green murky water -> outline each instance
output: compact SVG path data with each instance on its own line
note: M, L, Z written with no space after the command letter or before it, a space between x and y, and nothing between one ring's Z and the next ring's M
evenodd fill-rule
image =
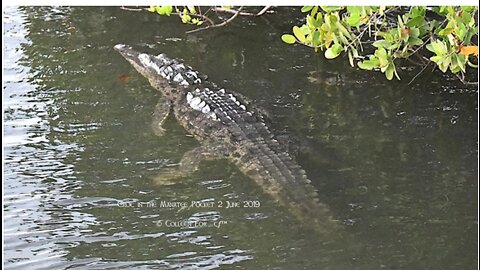
M478 124L478 94L475 88L467 88L455 79L438 73L425 73L411 84L406 84L419 70L413 66L401 71L402 81L387 82L382 75L350 68L346 59L326 61L308 49L281 44L280 35L290 29L293 9L283 8L262 18L242 18L227 27L186 35L187 28L176 18L164 18L152 14L123 11L118 8L52 7L19 8L9 7L4 10L4 103L4 262L6 269L132 269L473 269L477 266L478 192ZM326 236L317 236L269 198L248 178L226 161L206 161L197 173L170 186L155 185L155 176L165 168L176 165L184 153L199 144L172 119L168 119L166 136L156 137L150 126L158 95L112 48L117 43L129 44L140 50L182 58L218 84L233 89L251 98L272 115L272 125L277 132L309 143L314 151L297 159L320 192L321 198L341 225L338 231ZM148 202L190 202L196 200L214 203L214 207L171 208L147 205ZM242 202L242 207L233 208L217 207L220 201ZM205 226L180 227L182 221L196 222ZM243 207L243 201L258 202L258 207Z

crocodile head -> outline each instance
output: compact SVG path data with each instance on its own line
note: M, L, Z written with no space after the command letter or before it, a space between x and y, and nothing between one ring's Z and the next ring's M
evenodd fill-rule
M154 85L158 85L157 89L163 92L167 89L171 89L169 85L173 87L180 86L184 86L197 85L207 80L207 77L195 71L189 66L184 64L177 60L169 58L164 54L160 54L156 56L144 53L141 53L124 44L118 44L113 47L117 51L127 60L133 65L135 69L150 81Z
M118 44L113 47L117 51L128 61L132 64L135 69L145 77L148 79L153 78L161 74L161 72L164 66L169 64L171 60L167 58L162 54L155 56L144 53L141 53L124 44Z

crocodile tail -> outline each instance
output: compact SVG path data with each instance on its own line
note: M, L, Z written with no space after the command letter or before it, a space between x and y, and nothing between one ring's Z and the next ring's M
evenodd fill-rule
M256 181L264 190L267 193L277 200L280 204L284 206L300 221L312 228L320 234L329 234L337 227L327 206L320 202L317 190L311 183L307 177L305 172L287 153L281 150L282 148L275 139L262 144L250 145L249 152L239 160L237 164L242 171Z

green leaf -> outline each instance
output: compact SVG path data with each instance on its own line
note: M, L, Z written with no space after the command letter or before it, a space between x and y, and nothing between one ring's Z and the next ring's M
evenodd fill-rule
M383 35L384 39L388 41L389 42L393 43L396 42L396 41L393 35L391 34L393 33L384 33Z
M369 60L365 60L357 63L358 67L365 70L371 70L375 68L378 68L379 64L379 63L378 59L374 56L370 56L370 58Z
M461 6L461 10L465 12L472 12L475 8L475 6Z
M330 31L330 27L326 22L322 24L320 28L321 28L321 30L325 32L329 32ZM320 12L319 14L321 14Z
M347 39L343 34L341 31L338 36L338 37L340 40L342 44L349 44L348 40Z
M292 35L289 34L285 34L281 36L282 41L288 44L294 44L296 41L295 37Z
M325 11L326 12L331 12L341 10L344 8L341 6L321 6L321 9Z
M354 58L358 58L359 56L358 52L356 48L351 48L352 53Z
M355 27L360 26L361 15L358 13L354 13L356 14L351 14L347 19L347 23L351 26Z
M470 13L468 12L463 12L461 16L461 19L464 24L468 25L471 21L473 19Z
M323 20L323 15L320 11L320 13L316 13L316 18L318 24L320 25L320 24ZM315 14L312 15L312 12L311 15L312 17L315 16ZM313 13L313 10L312 11Z
M410 37L408 41L409 45L413 46L422 45L423 43L423 42L420 38L416 37Z
M362 7L360 6L347 6L347 11L351 13L353 16L353 14L357 14L360 15L362 11Z
M456 55L452 55L451 58L451 60L450 69L452 73L456 73L460 71L460 69Z
M454 28L453 28L449 27L451 28L446 28L439 31L438 34L438 35L443 36L447 36L453 32Z
M353 66L354 68L354 61L352 52L349 50L348 53L349 62L352 68Z
M307 15L307 23L314 28L317 28L318 27L318 23L316 19L312 16L311 15Z
M367 60L363 62L358 62L357 64L359 68L366 70L372 70L374 68L373 65L369 65L365 62L369 61Z
M293 32L295 36L300 42L305 43L306 43L306 40L304 32L297 26L294 26L293 28Z
M456 29L456 33L459 39L462 40L464 39L467 32L467 28L466 28L465 24L461 23L458 23L458 28Z
M419 16L417 17L416 17L408 21L406 25L410 27L419 27L423 25L424 23L424 16Z
M375 56L378 58L380 66L380 68L386 68L389 62L389 56L387 52L384 48L378 48L375 52Z
M425 46L427 50L432 51L430 52L435 52L435 50L432 44L433 43L430 43Z
M414 6L411 11L411 14L410 14L412 18L418 17L422 17L425 16L426 11L426 7L424 6Z
M193 24L199 25L203 24L203 20L202 22L201 20L197 18L193 18L191 22Z
M320 37L320 32L318 31L314 31L312 37L312 43L314 46L318 46L320 43L321 42Z
M418 37L420 33L420 29L415 27L413 27L409 29L410 31L409 36L412 37Z
M385 71L385 75L388 80L392 80L393 79L394 71L395 69L393 65L389 64Z
M165 15L170 16L171 12L172 14L173 8L172 6L155 6L155 8L156 12L160 15Z
M187 6L188 9L191 14L196 14L195 6Z
M462 54L454 54L454 55L456 58L458 65L463 72L466 72L466 56Z
M306 25L305 24L301 26L300 29L302 31L303 35L307 35L311 33L311 32L310 28Z
M389 42L385 40L377 40L379 41L375 41L372 45L375 47L380 48L384 48L388 49L388 48L393 45Z
M338 13L333 13L331 14L329 15L331 16L328 16L330 23L332 26L336 24L339 20L338 16L337 18Z
M304 6L301 8L301 12L303 13L310 12L308 11L312 10L313 6Z
M448 57L443 57L441 60L437 62L437 66L438 65L440 70L445 73L448 69L448 68L450 65L451 61L451 57L447 56Z
M435 53L438 55L443 55L447 53L447 49L446 44L441 41L437 40L438 41L432 41L431 43L426 45L426 48L430 51Z
M397 20L398 24L399 28L398 26L399 29L404 28L404 21L403 23L402 19L400 15L397 15Z
M342 46L338 44L334 44L334 45L325 51L325 57L328 59L333 59L337 57L340 54L342 50Z
M441 56L437 56L439 55L430 57L430 60L436 63L440 61L443 57Z
M164 9L165 15L170 16L173 11L173 6L164 6Z
M335 24L335 26L340 30L340 34L341 33L348 38L351 39L351 35L347 29L343 25L340 21L337 21Z
M185 13L181 15L182 22L185 23L189 23L191 20L191 16Z

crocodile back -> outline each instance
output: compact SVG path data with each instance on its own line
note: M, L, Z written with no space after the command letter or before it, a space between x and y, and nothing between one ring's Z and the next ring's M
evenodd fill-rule
M321 203L316 189L307 177L305 172L286 151L286 147L279 142L268 128L261 113L244 103L242 99L231 92L221 89L214 90L209 88L191 88L183 93L184 97L178 100L178 104L174 108L175 113L181 124L201 142L208 144L222 144L227 150L225 155L236 164L239 169L248 176L256 181L262 189L273 197L280 203L285 206L301 220L314 225L316 230L330 231L333 223L327 207Z

